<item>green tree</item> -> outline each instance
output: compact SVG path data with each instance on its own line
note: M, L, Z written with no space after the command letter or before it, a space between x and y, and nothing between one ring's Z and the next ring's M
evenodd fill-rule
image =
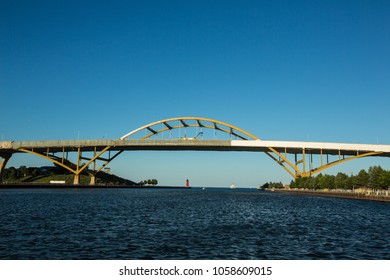
M315 177L299 177L294 180L290 182L290 188L327 189L332 189L336 188L341 189L351 189L357 187L370 187L376 189L390 189L390 170L385 170L379 166L371 166L368 171L362 170L355 176L348 176L347 174L340 172L335 176L331 175L326 175L320 174ZM272 183L272 187L276 187L276 183Z
M157 179L152 179L151 182L152 185L155 186L159 183L158 182Z
M384 170L381 172L380 179L380 185L381 189L389 189L390 185L390 171L388 170Z
M303 177L298 177L298 179L297 177L295 181L296 185L297 186L295 187L299 189L304 188L305 178Z
M331 175L326 175L328 174L324 175L323 180L322 178L323 182L323 187L329 189L334 189L335 187L335 176Z
M317 189L318 187L316 177L310 177L312 176L308 177L307 182L307 187L310 189Z
M275 183L271 182L270 184L272 187L273 188L279 189L283 188L283 184L280 182Z
M356 176L350 175L352 176L347 176L345 180L345 188L348 189L353 189L354 187L354 177Z
M269 183L267 182L260 187L262 189L268 189L269 187Z
M359 175L354 176L353 180L355 185L359 187L367 187L368 185L369 179L369 175L366 171L362 169L358 174Z
M369 168L368 172L369 178L368 182L368 186L374 189L380 189L381 187L381 175L383 171L383 169L379 166L373 166Z
M4 182L8 181L9 177L9 169L5 168L3 171L2 175L2 179Z
M140 181L138 184L142 186L144 185L144 181Z
M8 170L8 181L13 181L17 179L17 171L15 167L10 167Z
M27 167L23 165L24 166L20 166L18 170L19 172L19 177L25 177L29 175L30 175L30 173Z
M344 173L339 172L336 176L335 179L335 185L336 189L345 189L347 185L347 180L348 176Z
M317 189L321 189L325 188L323 186L324 177L321 173L315 177L315 188Z

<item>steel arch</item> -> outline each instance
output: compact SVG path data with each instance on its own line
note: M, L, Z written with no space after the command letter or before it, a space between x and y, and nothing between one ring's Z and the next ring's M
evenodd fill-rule
M244 140L260 140L258 137L236 126L220 121L208 118L196 117L177 117L175 118L170 118L150 123L134 130L122 136L120 139L124 140L133 135L134 135L143 130L148 130L148 133L139 138L141 141L163 132L188 127L197 127L218 130ZM305 176L305 174L300 171L298 167L289 161L285 155L283 155L271 147L267 147L271 152L265 152L268 156L278 164L293 177ZM162 128L156 130L155 126L161 124ZM191 123L185 122L187 121L194 121ZM171 124L172 122L176 122L176 124Z
M139 138L140 140L144 140L161 133L175 129L178 129L190 127L195 127L211 129L218 130L236 137L242 140L259 140L256 136L244 130L230 124L216 120L208 118L192 117L177 117L175 118L170 118L154 122L148 124L138 128L120 137L121 140L124 140L133 135L143 130L148 130L147 134ZM155 126L161 124L162 128L158 129L154 128ZM185 121L187 121L194 121L191 123Z

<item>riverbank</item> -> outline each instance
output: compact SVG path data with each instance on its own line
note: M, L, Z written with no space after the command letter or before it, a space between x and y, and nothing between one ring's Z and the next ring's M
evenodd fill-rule
M366 200L377 201L390 202L390 196L388 193L387 195L383 194L368 193L356 192L341 190L330 190L326 191L318 190L312 190L292 189L276 189L272 191L278 192L295 194L300 195L308 195L323 196L354 199Z

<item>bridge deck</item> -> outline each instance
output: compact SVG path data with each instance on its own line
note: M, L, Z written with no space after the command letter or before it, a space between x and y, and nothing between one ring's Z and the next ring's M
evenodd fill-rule
M259 147L257 148L271 147L281 153L291 153L293 154L302 152L302 149L304 149L312 154L325 154L338 155L340 150L344 155L356 155L356 153L371 152L377 152L382 154L377 156L383 156L390 157L390 145L366 144L339 143L319 142L307 142L285 141L249 141L233 140L232 143L233 146L238 146L243 147L245 146L253 148Z
M276 141L253 140L159 140L62 140L38 141L0 142L0 152L7 153L14 153L21 149L33 149L37 152L44 152L48 150L51 152L74 151L80 147L80 151L93 152L95 149L100 150L110 145L110 150L173 150L216 151L255 151L264 152L269 151L270 147L281 153L285 153L292 154L301 153L303 148L307 153L316 154L325 154L336 155L340 153L344 155L354 155L365 152L379 152L378 156L383 156L390 157L390 145L360 144L338 143L314 142Z

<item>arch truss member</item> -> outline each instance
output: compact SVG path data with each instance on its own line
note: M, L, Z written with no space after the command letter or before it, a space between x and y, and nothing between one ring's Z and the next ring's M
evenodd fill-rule
M230 124L209 118L191 117L179 117L175 118L170 118L150 123L129 132L120 138L121 140L134 139L140 140L153 139L171 139L192 140L208 138L213 140L218 138L217 133L220 132L224 135L225 139L237 139L244 140L257 139L256 137L248 132ZM206 129L212 131L212 134L206 133Z
M84 173L90 175L90 184L94 186L95 182L96 174L102 170L105 166L123 152L122 150L111 151L112 146L107 144L107 143L111 144L112 141L100 140L83 140L65 141L35 141L29 144L31 142L14 142L14 152L20 153L21 152L34 155L50 161L55 165L63 168L74 174L74 184L76 185L80 183L80 175Z
M10 153L0 153L0 159L1 157L0 164L0 184L2 181L3 175L5 167L7 163L11 157L12 154Z

